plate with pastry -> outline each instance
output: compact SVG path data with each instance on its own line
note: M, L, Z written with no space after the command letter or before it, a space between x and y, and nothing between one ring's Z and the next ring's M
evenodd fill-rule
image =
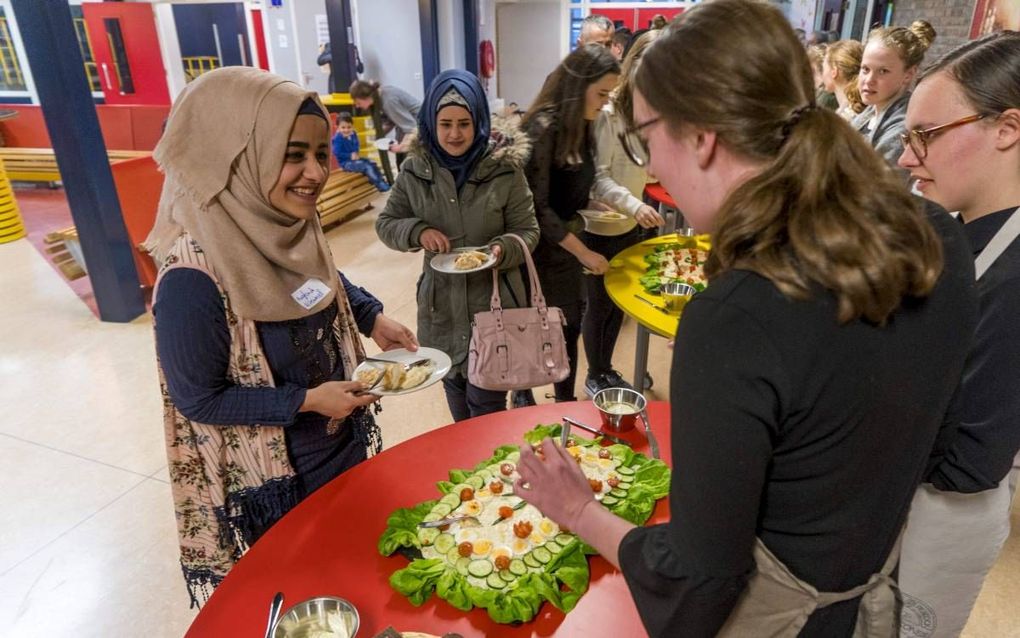
M450 274L466 274L489 269L495 265L496 259L489 247L473 247L459 248L447 253L436 254L430 262L433 269L439 272Z
M384 352L366 358L354 371L354 380L373 386L370 392L382 396L397 396L416 392L437 383L449 373L452 363L448 355L434 348L420 347L415 353L404 349L397 349Z

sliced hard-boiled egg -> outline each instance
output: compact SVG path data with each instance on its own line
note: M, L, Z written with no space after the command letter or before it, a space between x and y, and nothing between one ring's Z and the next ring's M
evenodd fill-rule
M484 488L477 491L475 495L476 499L485 500L492 498L493 494L488 488Z
M574 446L567 448L567 453L576 458L577 457L582 455L584 451L581 446Z
M501 556L504 556L508 558L512 557L513 553L509 547L501 546L492 549L490 556L493 560Z
M555 524L551 520L547 518L543 518L539 525L539 529L542 534L546 536L550 536L554 534L555 530Z
M517 539L514 541L513 550L515 555L521 555L527 553L531 547L531 543L526 539Z
M473 543L473 553L480 556L488 556L492 552L493 546L491 541L483 539L480 539Z
M539 545L544 543L547 537L539 531L533 531L528 540L534 545Z
M459 529L455 534L455 538L458 543L475 540L478 536L476 531L472 529Z
M477 516L483 509L482 505L479 501L475 500L464 502L462 508L462 512L470 516Z
M599 459L597 460L599 467L605 470L612 470L615 466L613 459Z

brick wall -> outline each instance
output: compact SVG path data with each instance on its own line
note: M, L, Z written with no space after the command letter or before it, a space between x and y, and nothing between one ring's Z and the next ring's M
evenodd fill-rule
M937 37L926 57L926 62L933 62L946 53L968 40L976 0L900 0L894 5L893 24L897 26L909 26L914 20L924 19L931 23L937 33Z

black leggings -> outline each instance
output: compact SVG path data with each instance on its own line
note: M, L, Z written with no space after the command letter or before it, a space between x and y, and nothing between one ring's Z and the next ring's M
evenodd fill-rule
M612 357L622 325L624 314L609 296L605 288L603 276L588 275L584 277L586 305L582 326L585 351L588 363L588 376L591 377L612 371ZM641 240L639 227L623 235L606 237L584 232L580 237L588 248L610 260L618 253Z
M577 372L578 350L578 343L582 330L582 316L584 312L584 301L578 301L566 304L562 304L559 306L563 312L566 323L563 330L564 334L566 349L570 364L570 375L562 381L554 384L555 400L559 402L576 400L575 391Z

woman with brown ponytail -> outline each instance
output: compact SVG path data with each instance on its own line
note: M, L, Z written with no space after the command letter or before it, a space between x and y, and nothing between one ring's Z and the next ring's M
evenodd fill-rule
M670 385L672 469L669 523L637 528L600 506L571 458L548 440L544 462L525 446L520 463L522 496L560 524L576 532L622 571L650 636L894 636L899 623L892 577L907 511L962 369L976 315L972 269L960 230L948 216L926 218L904 187L861 138L833 112L816 107L808 58L790 26L776 6L752 0L715 0L686 11L646 53L636 75L634 132L645 141L650 170L675 198L695 230L711 233L713 248L706 270L710 285L689 302L679 323Z
M858 86L858 78L864 46L856 40L841 40L828 46L822 60L822 75L825 89L835 94L838 105L837 114L849 121L866 108Z
M865 135L871 144L887 161L891 166L895 167L901 151L899 136L905 132L904 121L911 88L927 50L937 36L930 24L922 20L917 20L909 27L888 27L871 30L862 55L858 84L863 102L868 107L852 120L852 126Z

